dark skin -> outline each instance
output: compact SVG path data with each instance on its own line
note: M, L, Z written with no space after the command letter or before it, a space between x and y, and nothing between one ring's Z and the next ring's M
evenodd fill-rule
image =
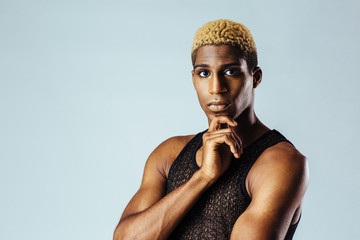
M229 166L232 156L239 159L243 149L263 134L269 130L256 116L254 110L254 90L261 81L262 73L260 68L249 71L246 61L231 46L221 45L219 46L204 46L198 49L192 73L193 82L200 104L208 119L209 129L203 136L203 144L196 154L196 161L200 168L189 181L165 196L166 183L170 167L173 162L182 149L194 135L173 137L160 144L152 153L146 163L142 183L139 189L127 206L114 233L114 239L166 239L207 188L214 184ZM294 224L299 220L301 209L301 203L308 184L308 168L306 158L291 145L285 142L280 142L264 151L257 160L246 178L246 188L252 200L248 208L237 220L232 230L231 239L283 239L290 224Z

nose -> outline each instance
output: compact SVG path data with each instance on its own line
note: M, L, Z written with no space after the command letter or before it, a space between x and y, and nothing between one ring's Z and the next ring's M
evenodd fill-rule
M225 81L218 75L220 74L214 74L209 83L209 93L212 94L218 94L227 92L227 89Z

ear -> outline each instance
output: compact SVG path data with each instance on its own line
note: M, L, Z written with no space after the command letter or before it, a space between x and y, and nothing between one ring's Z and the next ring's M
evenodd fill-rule
M253 71L253 88L256 88L260 83L262 79L262 71L260 67L255 67Z
M192 75L192 79L193 85L195 84L194 80L195 80L194 76L195 78L195 74L194 70L191 71Z

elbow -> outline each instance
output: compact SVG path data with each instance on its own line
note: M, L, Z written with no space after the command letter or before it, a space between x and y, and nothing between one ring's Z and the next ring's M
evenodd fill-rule
M156 239L162 240L167 238L161 234L161 232L158 228L155 232L155 230L150 228L139 227L139 223L132 221L134 219L124 218L119 223L115 229L114 232L113 236L113 240L130 240L147 239L151 240Z
M119 226L119 225L115 228L113 236L113 240L118 240L125 239L123 238L125 237L121 236L121 232Z
M115 229L113 236L113 240L128 240L135 239L128 235L126 229L125 230L121 224L119 224Z
M134 240L139 239L134 229L132 229L127 223L126 225L126 221L122 222L120 222L117 226L114 231L113 238L113 240Z

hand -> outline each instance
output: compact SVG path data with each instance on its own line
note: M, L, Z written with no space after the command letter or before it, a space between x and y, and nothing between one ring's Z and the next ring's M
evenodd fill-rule
M224 173L231 163L232 156L233 154L235 158L239 158L242 153L242 143L240 138L235 131L235 127L237 126L237 122L226 116L215 116L211 122L209 128L207 132L203 134L203 146L202 162L200 170L210 181L210 182L214 182ZM225 125L228 127L222 129L220 127Z

